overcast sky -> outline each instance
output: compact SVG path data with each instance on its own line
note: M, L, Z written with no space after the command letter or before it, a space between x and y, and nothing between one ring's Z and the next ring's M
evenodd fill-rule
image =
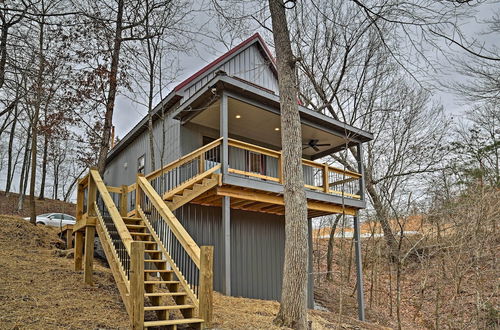
M226 51L222 45L218 45L214 42L204 38L201 42L194 45L198 54L203 54L203 56L184 54L177 55L179 64L182 72L177 78L175 83L165 90L164 97L168 94L173 87L221 55ZM133 102L128 98L122 95L117 98L113 122L115 126L117 136L121 138L137 124L147 114L147 109ZM480 21L488 18L500 7L500 3L487 3L478 7L477 15L463 26L464 30L470 36L477 36L484 31L485 27ZM457 118L462 116L463 112L467 107L459 97L452 93L431 88L435 100L443 105L446 112ZM438 60L441 64L441 73L436 74L436 77L428 77L430 80L435 79L445 82L451 80L458 80L462 78L454 71L452 67L444 57L442 60ZM486 36L479 36L486 44L500 46L499 35L488 35ZM207 50L203 43L209 43L213 44L215 49L221 49L216 55L213 50ZM463 56L464 52L457 47L450 47L451 52L456 52L456 56ZM207 28L215 29L215 23L208 23ZM202 21L207 20L207 16L200 15Z

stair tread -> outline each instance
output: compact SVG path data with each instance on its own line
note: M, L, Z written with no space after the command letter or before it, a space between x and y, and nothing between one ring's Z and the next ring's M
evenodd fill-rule
M181 283L178 281L172 281L158 280L155 280L151 281L144 281L145 284L174 284Z
M167 310L184 309L195 308L195 306L193 305L168 305L166 306L145 306L144 309L146 311Z
M136 232L130 232L131 235L140 236L151 236L151 234L150 233Z
M188 324L195 323L201 323L205 321L202 319L194 318L190 318L188 319L184 319L168 320L152 321L148 321L144 322L144 326L147 327L159 326L166 325Z
M163 296L183 296L188 295L184 292L155 292L153 293L145 293L145 297Z
M175 272L172 270L168 270L164 269L166 270L150 269L145 269L144 272L149 273L164 273Z
M144 262L156 263L157 262L166 262L166 260L160 259L145 259Z
M130 229L135 229L146 228L146 226L144 225L127 224L126 224L126 227Z
M159 253L163 251L160 250L145 250L145 253Z

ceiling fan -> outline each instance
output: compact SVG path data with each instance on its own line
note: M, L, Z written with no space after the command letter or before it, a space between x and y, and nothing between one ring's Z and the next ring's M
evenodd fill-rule
M319 140L317 139L310 139L308 143L304 144L303 145L303 150L308 148L312 148L313 149L317 152L318 152L321 150L317 147L328 146L332 145L328 143L318 144Z

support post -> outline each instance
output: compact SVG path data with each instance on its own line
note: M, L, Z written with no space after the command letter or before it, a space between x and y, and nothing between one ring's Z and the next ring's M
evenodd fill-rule
M94 250L95 226L85 226L85 244L84 267L84 283L91 285L93 284L92 274L93 276L93 266Z
M139 241L135 241L131 243L130 266L130 302L132 313L131 317L132 329L144 329L144 242Z
M222 196L222 207L223 237L224 245L223 243L224 252L223 281L223 291L225 295L231 295L231 250L230 219L230 197L226 196Z
M199 292L199 317L203 319L206 327L210 327L210 323L212 322L213 312L213 262L214 246L201 246L200 261L200 268L199 283L200 287Z
M84 192L83 183L80 179L77 186L77 196L76 215L76 219L77 223L81 220L84 213L83 206L84 208L84 196L85 198ZM86 179L90 181L90 178Z
M92 175L89 175L88 182L88 192L87 207L87 211L88 217L95 217L96 213L94 207L96 201L97 193L97 187L93 178ZM91 168L91 170L97 170L97 168Z
M142 191L139 182L139 177L144 177L144 174L140 173L138 173L136 179L136 191L135 212L136 216L138 216L139 213L138 210L141 203L140 201L141 199Z
M71 249L73 246L73 233L72 226L73 225L68 225L66 231L66 247L67 249ZM71 228L69 227L71 226Z
M222 92L220 106L220 134L222 138L221 149L221 171L222 175L227 175L229 166L228 147L228 98L226 93Z
M74 259L74 270L76 271L80 271L83 269L82 265L83 255L84 237L82 231L79 231L75 232L75 238Z
M122 217L126 217L127 215L128 207L127 209L128 201L128 186L124 185L121 186L120 203L120 213Z
M358 317L360 321L365 321L365 314L364 293L363 280L362 265L361 242L360 238L360 234L359 217L357 212L354 218L354 223L355 255L356 263L357 285L357 289L358 311Z

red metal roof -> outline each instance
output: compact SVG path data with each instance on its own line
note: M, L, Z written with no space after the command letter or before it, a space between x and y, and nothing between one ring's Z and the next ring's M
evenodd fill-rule
M257 39L259 40L267 57L271 60L273 67L274 65L274 59L269 49L259 33L256 33L250 37L233 48L215 60L204 67L200 70L189 77L174 88L174 91L179 91L193 81L207 72L218 64L222 62L229 57ZM276 73L274 69L272 70Z

